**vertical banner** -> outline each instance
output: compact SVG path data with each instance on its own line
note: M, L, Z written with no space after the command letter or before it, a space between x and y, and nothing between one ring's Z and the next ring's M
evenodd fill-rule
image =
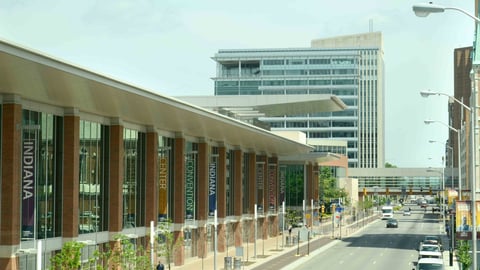
M257 206L263 213L264 197L264 164L263 162L261 163L257 163L256 166L256 181L257 199L256 197Z
M273 212L276 208L276 192L275 186L276 172L276 168L277 168L275 164L271 164L270 166L269 164L268 177L268 194L269 210Z
M36 177L35 172L35 167L36 139L26 139L26 137L23 141L22 150L23 157L22 158L22 238L26 239L30 238L34 238L35 216L35 181Z
M159 217L158 215L159 220L161 220L167 218L167 214L168 204L167 205L168 197L168 159L164 157L163 157L159 159L159 190L158 205Z
M456 230L456 239L461 240L467 240L471 239L472 227L472 217L470 209L470 201L457 201L456 204L456 224L455 222Z
M195 206L195 187L194 183L195 179L195 164L194 160L193 155L187 155L185 173L185 200L186 204L185 213L185 218L188 220L193 220L194 218Z
M286 168L285 166L281 166L279 172L279 181L278 179L279 187L279 201L283 202L285 201L286 183Z
M215 212L216 208L217 210L216 204L217 178L217 164L215 163L210 163L209 168L209 185L208 189L209 199L209 216L213 216Z

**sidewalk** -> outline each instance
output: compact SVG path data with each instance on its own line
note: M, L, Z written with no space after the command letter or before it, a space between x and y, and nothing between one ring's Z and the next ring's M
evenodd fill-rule
M332 233L331 226L331 222L324 223L322 227L314 227L313 232L314 236L308 241L287 245L285 237L282 243L282 236L275 237L263 240L259 239L256 244L256 257L255 254L255 243L244 243L243 248L243 258L235 258L235 248L230 247L227 255L233 257L231 269L252 270L270 270L268 269L277 270L287 266L291 263L306 257L312 252L323 247L327 247L337 241L333 238L346 237L368 225L368 222L360 221L352 225L342 227L341 233L337 230ZM225 261L226 253L217 253L216 264L215 269L214 255L211 251L205 259L195 257L186 259L184 266L177 266L171 265L171 270L209 270L214 269L221 270L225 269ZM378 217L367 217L372 221L378 220ZM298 229L294 229L292 233L293 236L297 235Z

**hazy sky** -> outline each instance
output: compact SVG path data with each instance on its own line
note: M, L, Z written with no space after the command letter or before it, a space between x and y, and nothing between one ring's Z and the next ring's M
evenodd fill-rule
M239 1L217 0L185 0L137 0L133 1L111 0L54 1L46 0L1 0L0 5L0 38L146 89L150 91L169 96L194 95L213 95L213 82L210 78L215 76L216 66L211 57L220 49L309 47L312 39L368 32L372 21L373 31L383 32L386 86L385 93L385 109L386 161L400 167L441 167L444 145L439 143L429 143L428 140L446 141L448 129L437 122L427 126L422 122L427 118L447 123L447 97L421 98L419 91L425 89L453 94L453 52L455 48L472 46L474 36L474 20L459 12L452 11L423 18L416 17L412 11L412 5L420 1L392 0L349 0L337 1L315 0L286 1L278 0L247 0ZM445 0L435 4L461 8L474 15L474 0Z

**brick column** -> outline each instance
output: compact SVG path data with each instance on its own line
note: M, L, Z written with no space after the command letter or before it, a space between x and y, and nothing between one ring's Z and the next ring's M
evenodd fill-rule
M240 221L239 221L243 213L242 200L242 170L243 156L242 151L237 149L233 151L234 159L233 157L234 162L233 167L233 181L234 211L234 215L238 220L234 227L234 232L235 246L237 247L242 246L243 241L242 240L242 226Z
M268 165L268 157L266 156L262 156L261 158L264 162L262 166L263 168L262 173L263 171L263 201L261 202L263 207L263 218L260 219L261 225L262 235L262 239L267 239L268 225L268 217L267 219L269 209L269 205L268 201L269 197L269 193Z
M176 244L183 237L183 233L181 229L184 223L185 213L185 139L181 137L174 138L174 182L175 184L173 188L173 208L174 240ZM184 264L185 256L184 245L179 245L174 252L174 256L173 260L175 265L179 266Z
M274 217L269 219L269 223L271 224L273 223L272 227L273 229L271 233L272 236L276 236L278 233L278 216L279 210L278 212L279 207L278 198L278 161L278 157L272 157L267 160L269 161L268 166L268 183L269 181L268 188L268 201L269 209L272 204L274 209L273 208L274 213L278 213Z
M318 164L315 164L313 168L313 199L316 201L320 200L319 199L319 168Z
M145 197L146 203L145 224L149 229L150 223L153 220L156 225L158 218L158 197L159 178L158 171L159 173L158 164L158 134L154 131L150 131L146 133L146 160L145 158L146 165L146 192ZM150 248L150 241L146 241L148 242L148 248Z
M313 192L314 194L314 187L313 170L313 166L310 162L306 167L307 185L307 190L305 198L306 209L306 213L304 214L309 214L310 218L306 220L306 225L311 226L313 226L313 218L311 215L311 210L307 210L311 207L311 200L314 199Z
M67 239L78 237L79 227L79 159L80 137L80 118L73 111L73 114L64 116L64 162L63 179L64 177L62 192L63 196L62 223L62 236Z
M109 195L109 229L110 233L117 233L122 231L123 227L123 183L124 159L123 126L120 124L110 126L110 172Z
M256 166L256 153L252 152L248 154L249 158L248 160L249 164L248 169L249 167L248 174L248 205L249 207L248 212L253 219L255 211L255 205L257 200L256 193L257 189ZM248 231L250 232L248 236L248 241L251 242L255 241L255 234L253 233L255 229L255 224L252 220L244 224L245 226L249 226Z
M14 254L20 242L20 230L21 226L20 222L21 218L20 213L21 200L18 196L21 191L21 160L22 156L21 149L21 140L22 106L19 104L3 104L2 109L2 127L1 131L3 140L1 142L2 159L1 160L2 166L0 186L1 193L0 200L0 205L1 209L0 214L0 269L6 269L8 270L19 269L18 261Z
M217 185L217 216L219 221L220 221L217 227L217 238L218 236L217 244L217 248L218 252L226 252L226 226L224 222L226 217L226 149L223 145L222 147L218 147L218 155Z
M208 217L208 201L209 203L208 190L209 185L208 176L208 167L210 159L209 156L209 145L204 142L198 144L198 185L196 204L197 206L197 219L199 223L198 232L199 230L199 238L197 242L198 257L202 258L206 257L207 251L207 243L205 235L206 233L205 227Z

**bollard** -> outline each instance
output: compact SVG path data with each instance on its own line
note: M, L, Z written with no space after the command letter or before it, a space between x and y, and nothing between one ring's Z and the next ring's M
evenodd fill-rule
M242 264L241 258L239 257L235 257L234 260L234 270L241 270Z
M224 269L227 270L232 270L233 268L233 266L232 257L226 256L228 257L224 257Z

